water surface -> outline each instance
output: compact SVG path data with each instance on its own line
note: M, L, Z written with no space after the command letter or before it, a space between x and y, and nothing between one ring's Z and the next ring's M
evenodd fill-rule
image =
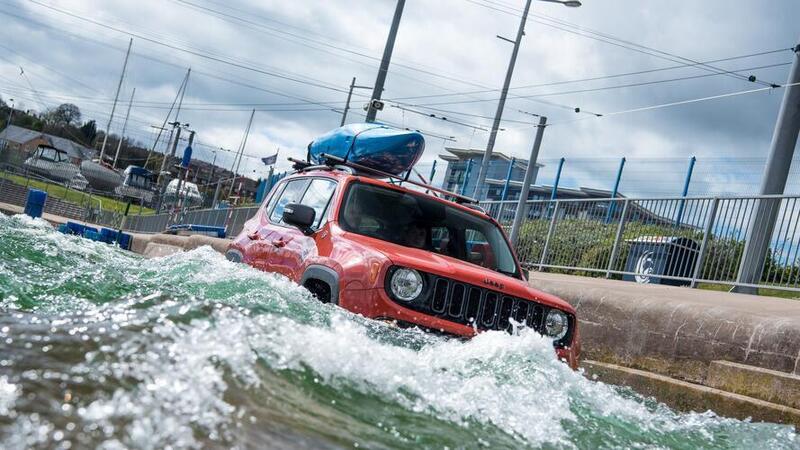
M679 413L630 391L586 379L555 359L550 341L524 329L517 337L493 331L466 342L387 326L314 301L307 292L284 279L229 262L208 247L150 261L107 245L57 233L43 221L0 215L0 448L165 448L411 448L800 448L800 441L791 427L721 418L711 413Z

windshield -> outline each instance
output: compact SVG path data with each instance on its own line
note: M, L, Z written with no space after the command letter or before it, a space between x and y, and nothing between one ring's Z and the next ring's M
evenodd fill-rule
M512 276L519 277L516 264L511 251L501 231L493 222L423 195L401 192L372 185L356 183L348 190L339 219L340 225L344 230L405 246L423 249L462 260Z

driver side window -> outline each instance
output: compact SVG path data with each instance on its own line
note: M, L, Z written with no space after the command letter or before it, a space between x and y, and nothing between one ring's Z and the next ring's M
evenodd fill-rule
M290 203L298 203L308 184L308 179L298 179L296 180L292 180L287 183L282 193L278 197L278 199L269 217L270 222L277 224L282 224L282 218L285 207Z

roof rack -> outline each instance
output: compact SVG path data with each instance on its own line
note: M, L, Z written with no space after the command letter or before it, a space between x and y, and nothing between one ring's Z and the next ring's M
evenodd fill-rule
M478 204L477 200L426 184L410 180L407 176L400 176L396 175L349 161L333 155L322 153L319 158L326 162L324 167L335 168L345 167L359 171L370 173L397 180L401 183L408 183L442 195L450 198L455 202L461 204ZM303 168L297 171L309 170L315 167L319 167L306 162L302 162L303 165L308 164ZM296 160L292 160L296 165Z

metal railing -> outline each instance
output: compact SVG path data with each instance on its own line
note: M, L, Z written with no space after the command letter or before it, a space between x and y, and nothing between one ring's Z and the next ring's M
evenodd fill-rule
M800 291L800 196L745 196L741 197L696 197L527 201L515 248L522 264L525 268L644 282L687 285L693 287L704 284ZM759 202L777 213L778 220L771 234L768 248L763 253L763 270L755 283L741 280L740 266L748 232L767 232L761 217L754 217ZM482 207L508 230L512 225L517 207L517 201L483 202Z
M241 231L245 222L255 215L259 207L241 207L239 208L191 210L182 213L166 213L151 215L131 215L127 217L124 228L130 231L146 233L157 233L163 231L173 224L192 224L225 227L227 236L234 236Z

